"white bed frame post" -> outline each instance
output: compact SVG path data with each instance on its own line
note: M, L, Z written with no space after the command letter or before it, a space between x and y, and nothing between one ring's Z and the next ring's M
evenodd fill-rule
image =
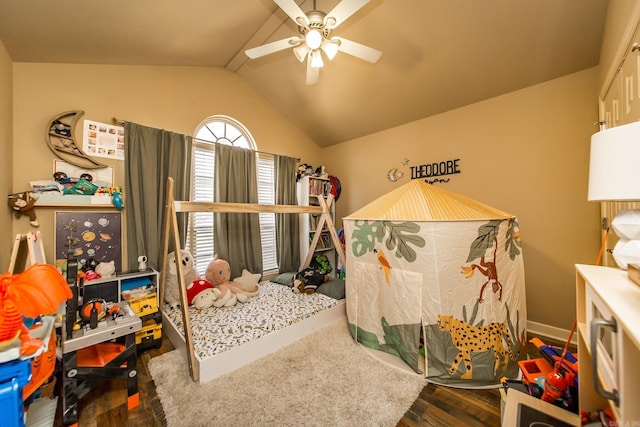
M325 222L342 264L346 269L346 261L344 252L330 214L330 209L334 199L332 194L325 201L323 197L318 198L319 206L277 205L234 203L174 201L174 180L170 176L167 180L167 188L165 214L165 224L159 288L159 294L161 311L164 311L164 288L166 284L167 258L170 240L173 236L173 243L176 251L181 250L176 213L204 212L223 213L285 213L298 214L302 213L321 214L316 229L316 233L310 245L309 252L303 265L303 269L309 266ZM193 381L199 382L199 371L195 369L196 363L186 292L186 286L181 262L176 263L186 347L188 357L189 369Z

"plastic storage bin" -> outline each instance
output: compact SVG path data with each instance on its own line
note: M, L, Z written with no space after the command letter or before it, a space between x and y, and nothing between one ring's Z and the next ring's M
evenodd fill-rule
M0 418L0 427L25 426L25 418L23 396L23 387L28 384L31 378L31 360L15 360L0 364L0 412L2 415Z

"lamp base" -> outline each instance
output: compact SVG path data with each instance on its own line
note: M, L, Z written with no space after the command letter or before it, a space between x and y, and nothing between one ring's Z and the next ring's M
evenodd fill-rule
M629 264L640 265L640 210L626 209L628 210L622 210L616 215L611 224L615 232L620 238L613 250L613 256L620 269L627 270Z

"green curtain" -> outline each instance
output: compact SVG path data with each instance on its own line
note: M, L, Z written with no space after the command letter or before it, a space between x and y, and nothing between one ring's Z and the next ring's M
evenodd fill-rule
M244 268L253 273L262 273L263 267L259 218L259 214L233 213L219 213L214 216L214 246L218 257L227 260L231 267L231 278L239 277ZM258 194L256 152L249 150L217 143L215 147L215 181L214 198L216 202L258 203Z
M300 266L300 244L299 215L295 214L285 214L279 213L275 215L276 229L277 258L280 273L298 271ZM275 155L274 158L275 174L275 203L285 205L297 205L296 184L297 159L289 157Z
M138 256L147 255L149 267L159 269L162 257L166 199L166 184L168 176L175 180L174 195L175 200L188 200L190 191L190 181L192 137L163 130L125 122L125 203L127 242L127 263L129 268L136 266ZM186 234L187 214L178 214L178 225L181 244L184 248ZM176 249L170 247L170 252Z

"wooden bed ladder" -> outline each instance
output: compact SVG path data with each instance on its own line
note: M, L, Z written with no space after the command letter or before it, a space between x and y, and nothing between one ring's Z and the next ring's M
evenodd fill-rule
M303 213L320 214L314 237L310 245L309 252L302 268L308 267L319 240L322 229L326 224L332 240L343 266L347 266L345 256L334 224L331 219L330 210L334 201L333 194L326 199L318 196L319 206L279 205L273 205L242 203L201 202L179 201L174 200L174 181L172 177L167 178L164 234L159 289L160 310L164 312L164 288L166 284L166 276L169 245L171 239L176 252L181 249L178 230L177 213L203 212L224 213L284 213L299 214ZM196 362L186 292L186 286L182 264L178 261L176 264L185 339L190 374L193 381L199 381L199 373L195 366Z

